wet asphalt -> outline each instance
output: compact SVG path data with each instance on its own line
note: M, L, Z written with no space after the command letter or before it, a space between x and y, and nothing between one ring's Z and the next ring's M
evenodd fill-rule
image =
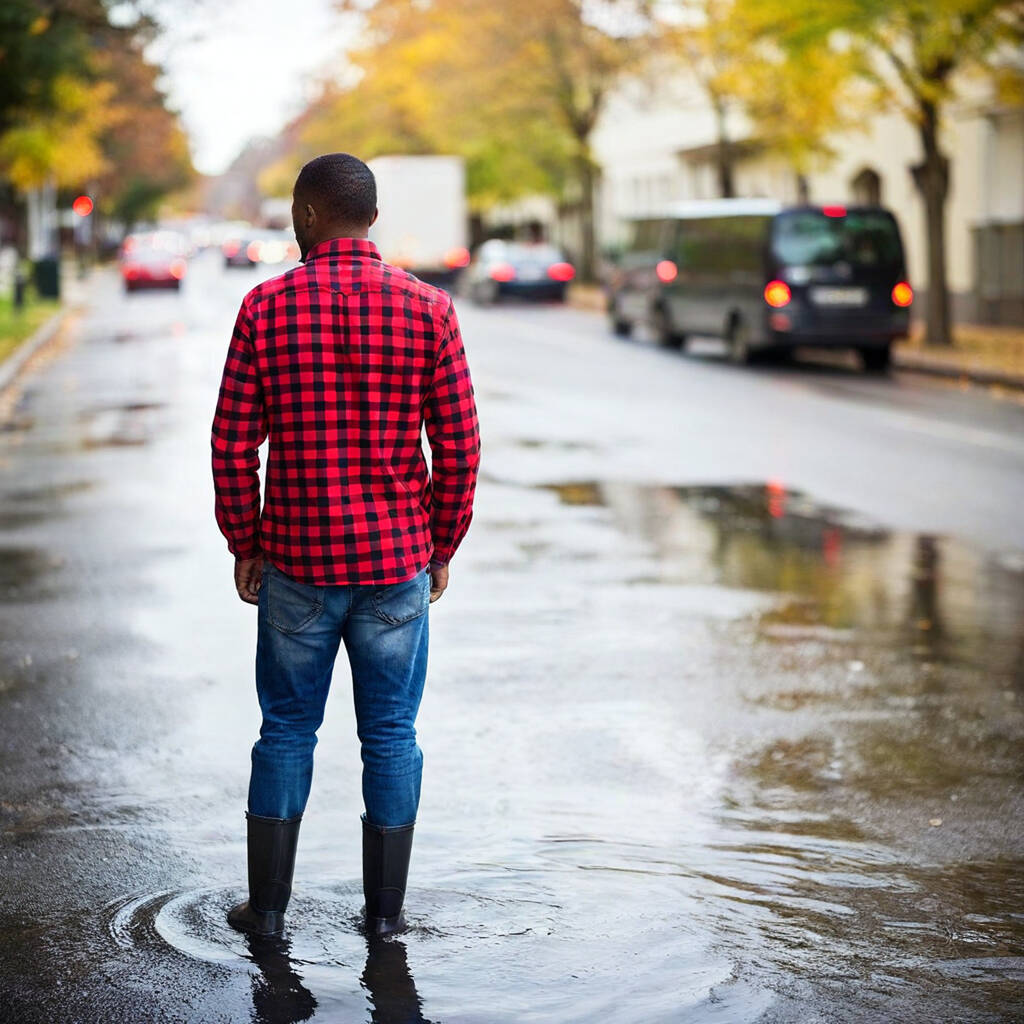
M563 308L459 306L480 407L485 457L475 520L443 600L432 608L431 668L419 725L426 774L408 897L409 933L369 948L359 932L359 755L346 673L340 664L320 740L285 941L255 946L228 928L222 914L244 892L244 811L249 749L259 727L253 682L254 612L233 594L230 558L214 523L207 434L234 312L256 275L223 270L213 254L195 259L184 292L122 295L112 275L94 279L89 308L5 402L0 447L0 1020L14 1022L429 1022L450 1024L1021 1020L1024 988L1024 404L909 376L868 379L841 358L737 370L708 342L687 356L612 338L600 316Z

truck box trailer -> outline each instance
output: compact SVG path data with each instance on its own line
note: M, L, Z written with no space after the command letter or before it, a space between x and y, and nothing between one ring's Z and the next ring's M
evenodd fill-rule
M368 163L377 181L379 216L368 236L378 247L385 262L400 266L424 280L445 287L451 287L458 273L468 264L470 256L467 246L467 210L465 194L465 167L461 157L445 155L394 155L375 158Z

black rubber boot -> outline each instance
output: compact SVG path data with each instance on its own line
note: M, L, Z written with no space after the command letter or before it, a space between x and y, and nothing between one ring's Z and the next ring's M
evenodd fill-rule
M273 936L283 934L284 916L290 897L301 815L288 819L266 818L247 813L247 841L249 900L235 906L228 913L228 922L232 927L252 935Z
M381 936L403 931L406 926L403 911L404 898L412 847L414 824L392 827L381 827L369 823L364 813L362 817L363 831L363 883L365 902L365 921L367 932L372 936Z

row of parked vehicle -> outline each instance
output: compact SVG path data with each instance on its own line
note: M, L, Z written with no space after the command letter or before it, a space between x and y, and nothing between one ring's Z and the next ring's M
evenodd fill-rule
M627 245L614 263L606 283L609 318L615 334L628 338L639 325L653 331L662 345L681 349L694 336L724 338L731 359L740 364L765 355L786 355L801 346L854 348L869 371L884 371L890 364L892 342L908 334L913 298L900 231L893 213L879 206L805 205L788 207L771 200L729 199L676 204L662 216L634 220ZM443 266L429 270L435 282L484 304L506 296L562 301L577 272L563 251L548 243L490 239L472 253L461 247L444 252ZM172 232L156 231L127 238L121 259L126 289L148 286L180 287L187 266L184 240ZM299 250L290 232L248 228L231 233L220 245L226 268L297 263Z

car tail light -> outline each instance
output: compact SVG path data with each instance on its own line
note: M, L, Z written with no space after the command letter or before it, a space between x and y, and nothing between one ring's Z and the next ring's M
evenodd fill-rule
M778 280L772 280L765 287L763 295L766 303L773 308L780 308L788 304L791 299L791 291L789 286L784 281Z
M766 485L766 494L768 510L770 514L773 518L780 518L785 514L787 497L787 493L785 485L777 479L773 479L768 481Z
M224 242L222 248L223 255L228 258L232 258L239 252L241 245L239 241L231 239Z
M574 279L575 275L575 270L571 264L563 261L551 265L548 269L548 276L553 280L559 282L568 282Z
M913 291L908 282L903 281L898 283L893 287L891 295L892 300L895 305L903 308L908 307L913 303Z
M826 217L841 218L846 216L847 211L845 207L840 205L828 205L822 207L822 212Z
M464 247L455 247L446 252L444 258L444 264L449 269L458 269L466 267L470 262L470 253L468 249Z
M515 267L508 263L497 263L489 270L489 276L495 281L500 283L509 282L515 279L516 275Z
M139 268L134 265L126 265L123 269L123 275L126 280L136 280L139 276Z
M259 241L254 241L249 243L246 249L247 258L252 262L260 262L262 246Z
M655 272L657 279L663 283L670 283L677 277L678 269L675 263L670 260L662 260L656 265Z
M187 265L184 259L179 258L172 261L169 267L169 272L173 278L180 281L184 278L187 269Z

